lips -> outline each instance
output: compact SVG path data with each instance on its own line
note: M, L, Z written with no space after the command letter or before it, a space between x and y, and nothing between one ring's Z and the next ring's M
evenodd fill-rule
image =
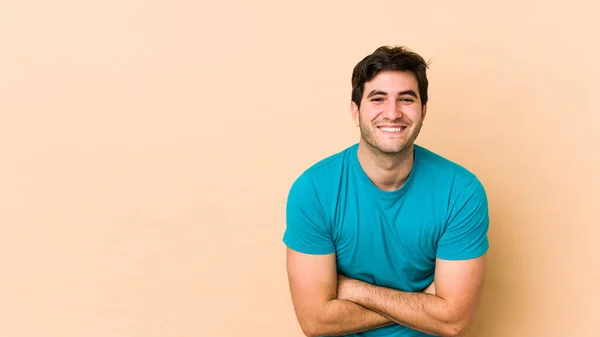
M387 134L398 134L402 132L406 129L406 126L379 126L378 129Z

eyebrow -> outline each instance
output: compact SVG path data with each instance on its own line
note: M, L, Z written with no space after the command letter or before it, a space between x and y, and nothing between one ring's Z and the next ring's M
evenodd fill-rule
M372 90L367 97L368 98L369 98L375 95L387 95L387 93L383 91L379 90ZM413 98L418 98L417 94L412 90L406 90L401 92L400 91L399 95L409 95L415 97Z

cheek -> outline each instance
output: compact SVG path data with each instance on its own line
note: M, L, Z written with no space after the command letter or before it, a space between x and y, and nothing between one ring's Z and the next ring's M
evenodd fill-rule
M421 121L423 116L422 115L422 110L418 107L412 107L405 109L404 113L407 118L414 122Z
M373 121L377 119L380 114L378 109L375 107L369 107L365 106L362 110L361 108L360 117L361 121Z

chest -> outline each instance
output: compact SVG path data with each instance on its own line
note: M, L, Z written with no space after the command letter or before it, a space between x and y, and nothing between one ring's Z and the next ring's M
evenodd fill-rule
M339 269L343 272L372 283L409 289L420 281L430 276L434 273L437 242L443 232L444 224L444 210L432 199L414 199L380 200L373 198L348 198L336 211L332 231L332 236L335 243Z

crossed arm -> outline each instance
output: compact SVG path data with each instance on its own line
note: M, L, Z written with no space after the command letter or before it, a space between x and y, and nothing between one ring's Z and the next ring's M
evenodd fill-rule
M484 277L485 263L484 257L461 261L437 260L435 274L435 283L422 292L406 292L373 285L336 274L335 254L319 255L310 255L287 249L287 267L293 304L302 329L306 336L311 337L326 335L337 336L375 329L396 323L432 335L453 337L462 335L470 323L476 309Z

